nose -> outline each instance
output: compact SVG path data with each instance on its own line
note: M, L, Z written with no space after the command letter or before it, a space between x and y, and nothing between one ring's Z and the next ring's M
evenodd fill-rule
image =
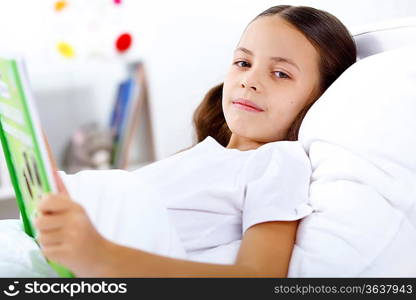
M248 88L254 91L259 91L260 84L259 83L257 77L258 79L258 77L253 70L249 70L251 71L246 71L242 77L240 82L240 86L243 88Z
M243 83L242 81L241 86L243 88L244 88L248 87L252 89L253 91L257 91L257 87L254 85L250 85L246 83Z

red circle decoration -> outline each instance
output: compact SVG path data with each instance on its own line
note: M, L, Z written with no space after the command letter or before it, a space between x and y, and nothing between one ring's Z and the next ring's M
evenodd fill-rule
M132 43L132 38L130 34L128 33L123 33L117 38L116 43L116 49L120 52L124 52L129 49Z

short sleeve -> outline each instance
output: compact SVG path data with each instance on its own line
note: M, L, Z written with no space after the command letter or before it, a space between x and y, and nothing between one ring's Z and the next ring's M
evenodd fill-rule
M309 202L309 190L311 171L310 162L304 150L299 142L282 141L273 143L264 147L259 148L253 156L247 161L242 174L244 189L243 216L242 225L243 233L250 227L259 223L271 221L291 221L300 219L310 214L313 210Z

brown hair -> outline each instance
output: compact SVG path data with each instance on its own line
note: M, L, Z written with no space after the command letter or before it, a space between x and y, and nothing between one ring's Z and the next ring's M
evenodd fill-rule
M346 27L334 16L327 12L310 7L300 6L279 5L270 8L261 13L253 19L250 23L261 17L277 15L301 31L317 50L320 57L319 65L320 73L320 84L318 94L314 100L310 103L300 112L291 126L285 139L290 141L297 140L301 123L308 110L313 104L332 83L351 65L356 61L356 47L355 43ZM231 132L227 125L222 108L222 100L223 82L209 90L194 113L193 118L197 142L200 142L208 136L212 137L225 147L228 143L231 136Z

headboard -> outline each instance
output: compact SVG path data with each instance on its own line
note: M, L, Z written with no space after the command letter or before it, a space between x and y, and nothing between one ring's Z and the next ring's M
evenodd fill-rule
M368 25L353 29L351 31L357 46L357 58L359 59L382 52L395 49L406 46L416 45L416 17L409 17L407 18L393 19L385 22Z

